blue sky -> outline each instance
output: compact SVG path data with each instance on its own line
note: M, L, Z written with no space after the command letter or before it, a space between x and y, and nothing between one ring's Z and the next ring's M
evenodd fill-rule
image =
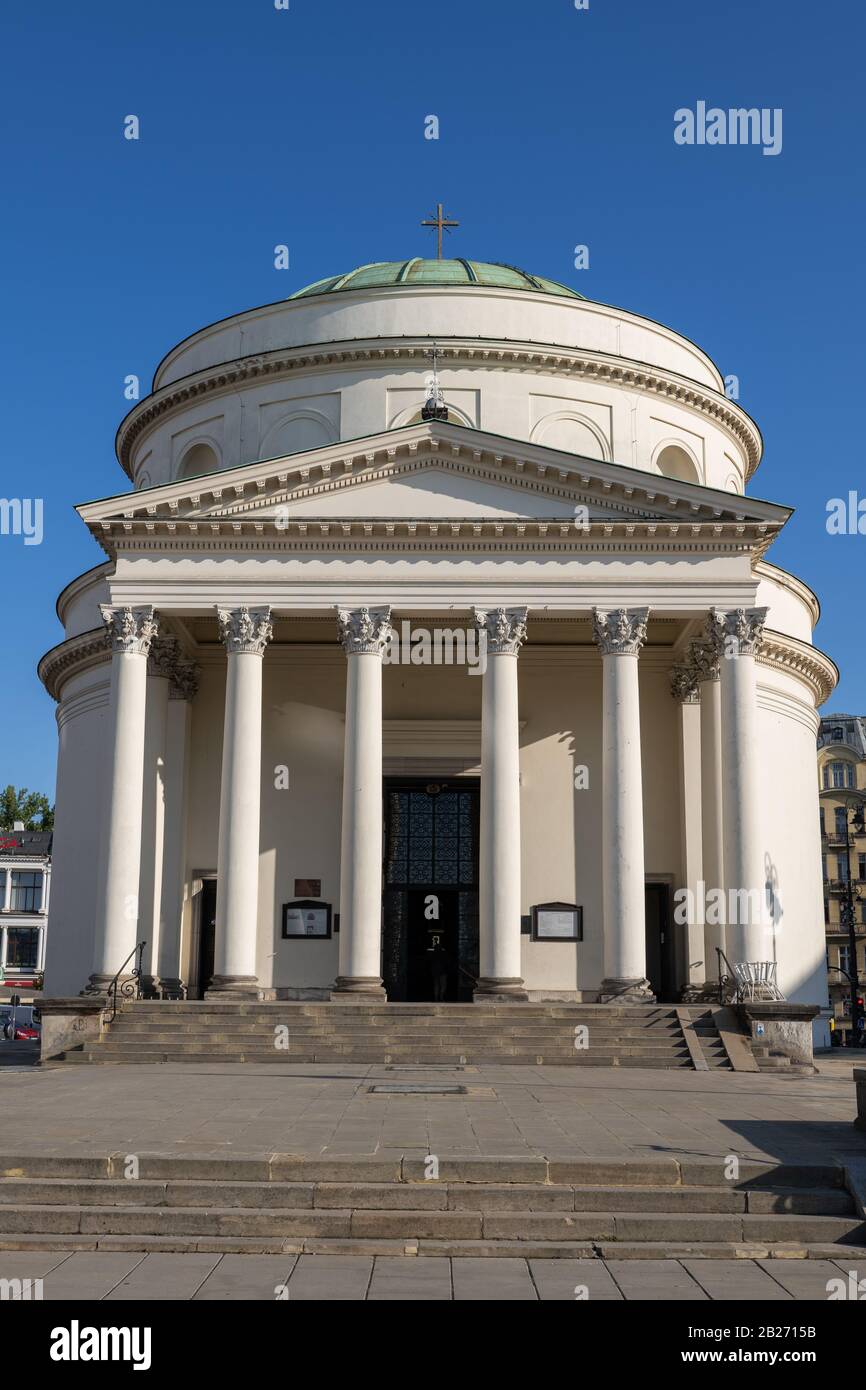
M44 541L37 547L0 535L3 659L0 689L0 780L54 793L55 708L34 675L38 657L62 637L53 604L64 583L103 558L71 508L126 486L112 449L128 372L149 378L166 349L201 325L363 262L435 253L419 222L440 199L463 224L447 243L451 254L509 262L572 284L584 294L661 320L699 342L740 384L740 403L758 420L767 450L751 492L796 507L796 516L769 555L818 589L825 611L815 639L842 666L843 682L829 709L866 710L866 658L858 614L866 537L826 534L826 501L866 487L860 431L864 363L862 9L836 0L733 0L714 6L689 0L595 0L581 13L571 0L442 0L422 6L399 0L292 0L284 13L267 0L150 0L145 4L42 2L3 9L0 68L4 158L1 496L44 498ZM757 147L679 146L673 140L675 110L698 102L783 110L783 151L769 158ZM140 116L141 140L123 139L124 116ZM276 243L290 246L291 269L272 268ZM589 245L590 269L573 269L573 247ZM440 140L424 140L424 117L440 118Z

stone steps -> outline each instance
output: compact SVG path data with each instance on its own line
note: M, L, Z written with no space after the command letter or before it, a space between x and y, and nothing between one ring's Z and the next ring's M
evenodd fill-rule
M866 1223L855 1217L725 1213L508 1211L346 1208L275 1208L197 1207L32 1205L5 1206L2 1211L2 1234L52 1235L56 1234L109 1235L222 1236L275 1238L406 1239L454 1238L462 1240L647 1241L771 1242L784 1240L841 1244L866 1240Z
M0 1249L232 1250L250 1252L388 1253L570 1256L653 1257L681 1255L808 1255L819 1249L838 1254L866 1246L866 1224L857 1213L841 1167L741 1163L737 1180L725 1181L725 1160L557 1160L531 1156L438 1158L438 1179L425 1179L429 1160L423 1158L278 1155L236 1159L163 1154L137 1155L137 1177L124 1177L130 1157L121 1154L0 1156Z
M737 1190L709 1187L573 1186L561 1184L478 1183L254 1182L156 1181L152 1180L12 1179L0 1179L0 1226L6 1210L98 1208L102 1211L210 1209L256 1211L360 1210L510 1212L701 1214L736 1215L780 1215L854 1217L851 1195L841 1189L763 1188Z
M100 1040L91 1040L65 1053L65 1060L81 1063L152 1064L189 1061L244 1062L345 1062L365 1065L392 1062L459 1065L501 1062L510 1065L624 1066L692 1069L693 1062L676 1009L668 1006L608 1006L569 1004L462 1005L208 1000L204 1001L134 1001L126 1004ZM702 1011L700 1045L712 1066L725 1066L725 1057L710 1011ZM580 1038L574 1031L582 1026L588 1031Z
M517 1050L500 1049L494 1054L487 1048L480 1052L465 1050L459 1052L435 1051L418 1047L402 1050L394 1048L301 1051L297 1053L271 1050L250 1050L243 1053L233 1049L221 1051L215 1048L194 1051L176 1044L171 1048L134 1051L121 1047L114 1050L97 1045L65 1054L64 1064L160 1065L165 1063L208 1062L224 1064L313 1064L326 1062L367 1066L409 1061L420 1068L451 1062L452 1066L483 1065L537 1066L544 1065L590 1066L621 1066L630 1068L693 1069L689 1055L658 1058L643 1055L625 1056L621 1053L562 1053L553 1051L529 1053Z

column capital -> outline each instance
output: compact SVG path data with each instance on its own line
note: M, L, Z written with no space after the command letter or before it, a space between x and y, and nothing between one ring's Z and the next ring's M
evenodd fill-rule
M504 654L517 655L527 636L527 622L528 608L518 607L485 609L473 607L474 623L486 633L487 647L489 654Z
M191 701L197 693L199 682L199 668L195 663L178 658L171 675L171 680L169 688L169 699Z
M221 638L229 655L244 653L263 657L265 649L273 634L270 606L250 607L243 605L236 608L229 609L217 606L217 614Z
M670 674L670 683L672 697L681 704L688 704L699 703L698 679L696 670L688 665L672 667Z
M694 669L697 682L702 683L706 681L718 681L720 677L720 655L713 640L695 640L690 643L689 650L689 664Z
M148 675L171 679L174 668L178 659L179 643L176 637L169 635L156 635L151 642L148 657Z
M594 639L604 656L611 655L632 655L637 656L646 639L649 608L603 610L596 608L592 610Z
M391 606L368 607L364 606L356 609L337 608L340 641L347 655L366 654L382 655L387 644L393 633L390 622Z
M163 678L169 681L169 699L191 700L198 691L198 666L182 657L180 641L172 635L159 635L152 640L148 661L148 675Z
M710 609L709 630L718 656L756 656L761 646L764 626L768 611L767 607L726 610Z
M158 632L158 619L151 605L136 607L101 604L100 609L108 631L112 652L116 653L148 656L151 644Z

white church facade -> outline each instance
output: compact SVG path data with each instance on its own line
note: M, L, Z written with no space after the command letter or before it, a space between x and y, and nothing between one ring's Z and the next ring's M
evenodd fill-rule
M40 662L40 676L58 704L59 757L47 993L69 995L132 967L138 942L151 993L277 998L668 1000L700 996L730 962L771 962L787 999L824 1006L827 999L815 746L819 709L838 675L812 641L819 606L810 589L767 557L791 511L746 492L761 457L761 436L704 351L667 327L509 267L468 261L411 261L365 267L199 330L171 351L117 433L118 458L131 486L78 509L106 558L63 590L57 605L65 636Z

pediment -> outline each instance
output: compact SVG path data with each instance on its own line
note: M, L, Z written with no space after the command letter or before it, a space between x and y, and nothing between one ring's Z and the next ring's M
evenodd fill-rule
M345 534L382 526L387 534L417 534L418 528L448 526L453 535L462 522L479 534L491 528L499 535L547 527L565 535L578 513L591 531L606 535L662 527L676 536L683 529L747 535L763 549L791 513L786 508L567 453L442 422L429 422L274 460L256 463L84 505L77 510L104 546L111 536L181 532L193 536L247 533Z

